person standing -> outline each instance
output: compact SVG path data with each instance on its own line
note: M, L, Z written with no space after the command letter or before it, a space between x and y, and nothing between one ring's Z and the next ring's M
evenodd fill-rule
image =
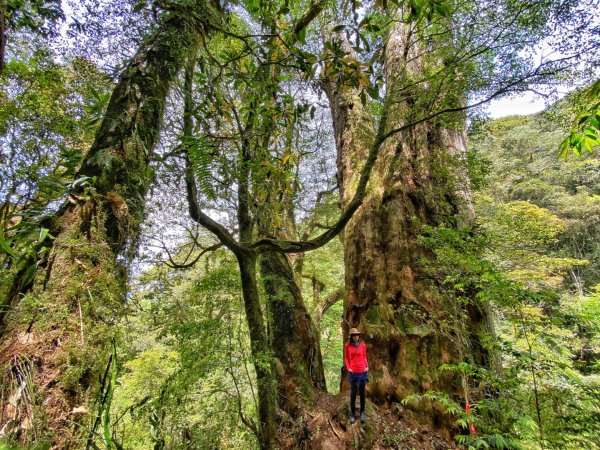
M345 366L348 372L350 388L350 407L351 411L350 420L351 424L355 422L355 410L356 394L358 389L360 400L360 418L361 422L366 422L365 407L365 387L368 380L368 363L365 343L360 340L360 331L355 328L351 328L349 334L349 342L345 343L344 354L344 360Z

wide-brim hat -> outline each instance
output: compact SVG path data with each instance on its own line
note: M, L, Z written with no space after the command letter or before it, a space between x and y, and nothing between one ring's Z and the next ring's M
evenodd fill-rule
M349 330L349 334L350 336L355 335L359 335L362 333L356 328L352 328Z

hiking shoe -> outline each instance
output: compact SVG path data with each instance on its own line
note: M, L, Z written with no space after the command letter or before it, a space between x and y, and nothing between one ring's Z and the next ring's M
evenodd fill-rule
M351 415L350 416L350 423L354 424L353 423L355 422L355 418L353 414Z
M364 423L365 422L367 418L366 419L366 415L363 411L362 413L361 411L360 416L361 423Z

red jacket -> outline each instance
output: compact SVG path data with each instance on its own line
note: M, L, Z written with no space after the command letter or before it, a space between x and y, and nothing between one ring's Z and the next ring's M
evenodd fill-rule
M366 350L366 346L364 342L359 342L359 345L356 347L349 342L345 344L344 353L344 360L346 369L352 372L365 372L368 368L368 364Z

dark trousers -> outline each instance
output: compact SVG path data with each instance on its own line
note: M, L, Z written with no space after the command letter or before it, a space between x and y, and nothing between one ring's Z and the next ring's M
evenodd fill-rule
M359 391L360 401L360 413L364 412L365 408L365 390L366 382L354 382L349 384L351 388L350 395L350 400L351 414L354 415L355 413L355 407L357 389Z

